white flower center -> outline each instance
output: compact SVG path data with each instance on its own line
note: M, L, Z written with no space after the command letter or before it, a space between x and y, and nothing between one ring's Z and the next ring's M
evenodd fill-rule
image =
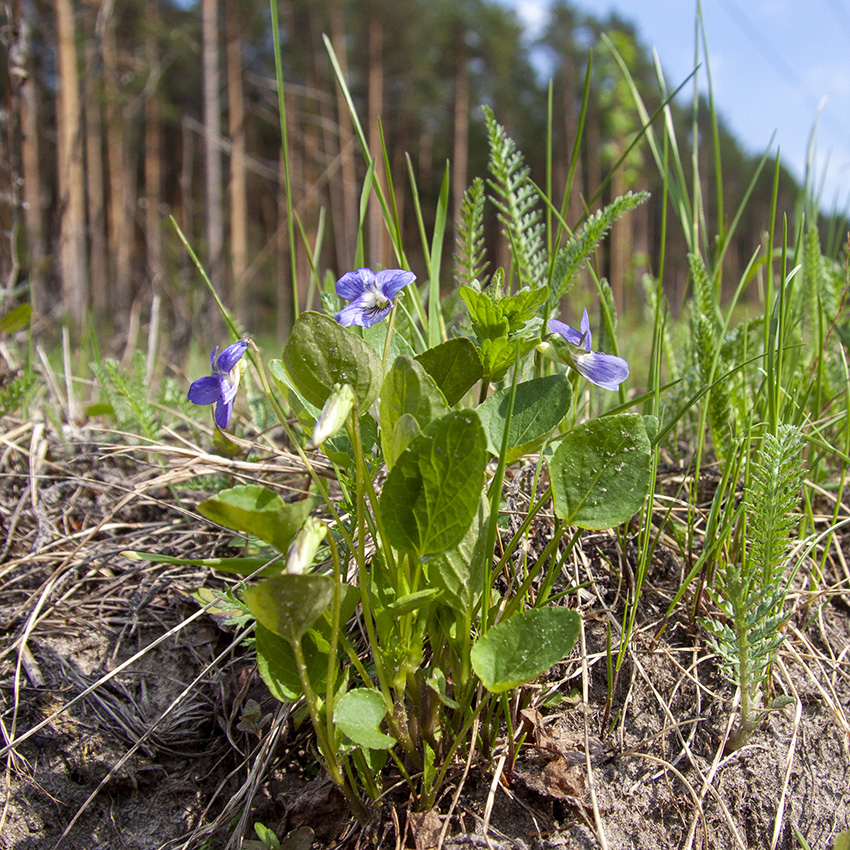
M362 299L364 313L373 315L391 306L391 301L375 286L369 286L363 294Z

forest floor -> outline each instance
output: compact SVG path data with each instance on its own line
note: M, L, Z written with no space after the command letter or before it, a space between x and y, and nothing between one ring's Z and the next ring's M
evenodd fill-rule
M699 626L687 620L695 601L687 595L659 635L664 616L689 567L660 541L643 591L635 633L609 700L608 635L616 648L636 556L628 539L586 531L569 569L584 587L576 597L584 632L572 656L524 693L518 730L525 738L511 767L504 741L495 742L490 759L476 753L452 773L435 810L417 814L393 778L368 827L356 823L316 768L312 737L297 708L275 702L257 674L253 651L223 611L201 604L234 581L203 568L130 560L121 553L132 549L188 558L232 554L232 536L201 519L193 508L210 493L197 487L209 475L285 488L304 477L284 453L263 463L235 464L173 441L170 448L127 448L106 432L79 430L56 434L50 425L6 419L0 425L0 743L16 742L5 754L0 832L2 850L217 848L256 847L255 821L274 829L287 850L333 847L654 848L799 848L795 827L813 850L831 850L835 835L850 826L850 592L845 556L850 554L850 535L836 541L818 583L802 570L789 597L786 637L771 674L774 693L793 696L793 704L768 716L745 747L730 753L725 748L734 717L733 690L721 677ZM527 478L518 467L507 491L508 506L520 512L528 505ZM529 554L548 537L552 522L543 516L535 527ZM674 489L685 472L670 462L658 480ZM713 482L710 470L705 479L706 502Z

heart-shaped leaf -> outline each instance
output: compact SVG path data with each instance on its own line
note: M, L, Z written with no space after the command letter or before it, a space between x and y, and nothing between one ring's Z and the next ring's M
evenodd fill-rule
M549 435L560 424L570 407L572 391L566 375L554 375L530 380L517 385L516 394L508 437L508 464L524 453L524 449ZM512 390L508 387L496 393L478 406L477 410L487 437L489 452L498 456L501 450L503 434Z
M396 743L395 739L379 730L387 711L386 703L380 692L373 689L360 688L346 692L337 702L334 709L334 724L356 744L367 749L388 749Z
M327 576L310 574L280 574L246 590L244 596L245 601L254 617L269 630L292 643L299 640L306 630L310 628L331 604L333 596L333 579Z
M493 693L501 693L529 682L556 664L570 652L579 634L580 621L577 612L564 608L538 608L525 611L497 624L476 641L471 651L472 666L486 688Z
M629 520L642 506L650 487L650 446L643 418L636 414L620 414L596 419L577 426L564 437L549 463L556 515L571 525L589 529L613 528Z
M278 494L260 485L241 485L231 489L223 491L201 503L197 509L204 517L225 527L254 536L268 543L280 552L285 553L296 534L316 504L310 499L285 504Z
M357 334L325 315L309 311L301 314L296 321L283 353L283 364L297 391L304 399L317 408L322 407L336 384L350 384L357 398L361 412L367 410L377 397L381 382L381 360L373 348Z
M396 452L395 427L401 418L409 415L415 420L420 430L449 411L446 400L433 379L419 362L408 356L401 356L396 359L386 376L381 390L380 417L383 453L386 463L391 468L400 452L414 435L410 423L405 424L403 434L409 435L409 439L401 443Z
M479 500L479 507L468 530L460 542L454 547L429 559L426 569L430 586L440 589L442 593L440 600L471 619L478 604L483 590L483 576L487 535L487 522L489 515L489 502L483 494Z
M302 687L292 646L288 640L271 631L258 621L255 627L255 633L258 671L274 697L281 701L293 701L302 695ZM302 649L311 686L316 693L325 693L327 685L328 655L330 648L329 640L331 628L328 611L326 616L318 618L313 627L307 630L302 639ZM340 620L343 624L350 619L360 598L359 592L353 586L342 584L340 605Z
M271 631L258 622L255 627L255 641L258 670L263 681L277 700L284 702L294 702L303 694L303 690L292 646L289 641ZM307 638L301 642L310 683L315 693L322 693L326 690L327 668L327 654L319 652L314 642Z
M481 424L474 412L463 410L451 412L430 424L410 442L390 472L380 497L380 508L390 544L399 550L417 554L420 558L438 554L458 544L464 536L477 512L487 459L486 440Z
M456 337L427 350L415 357L433 378L445 397L448 406L454 406L476 382L482 378L483 372L481 357L472 341L465 337Z

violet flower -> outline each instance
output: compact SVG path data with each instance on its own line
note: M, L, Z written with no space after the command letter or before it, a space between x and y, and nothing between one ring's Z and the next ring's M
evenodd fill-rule
M336 292L342 298L351 302L335 315L335 319L340 325L347 326L356 325L368 328L384 319L394 306L394 299L400 290L414 281L416 277L412 272L398 269L385 269L374 273L370 268L361 268L355 271L347 272L337 281Z
M587 310L585 308L578 331L560 320L550 319L548 323L548 330L566 340L567 346L557 345L557 353L562 359L589 381L608 390L618 390L621 383L629 377L629 364L621 357L591 351L592 338Z
M218 345L211 351L210 360L212 375L199 378L192 383L188 392L188 401L198 405L215 404L214 415L215 422L220 429L226 428L230 419L241 376L245 363L242 359L248 346L248 340L240 340L226 347L217 357Z

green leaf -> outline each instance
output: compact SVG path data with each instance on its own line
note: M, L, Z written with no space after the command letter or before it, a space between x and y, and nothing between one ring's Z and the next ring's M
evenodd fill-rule
M834 844L834 850L850 850L850 830L845 830L836 836Z
M287 640L271 631L258 622L255 627L255 641L257 656L258 672L274 698L282 702L294 702L302 695L303 691L292 646ZM315 644L309 652L312 642L304 641L303 646L311 686L320 694L326 689L327 657L315 651Z
M256 822L254 825L255 832L265 846L271 850L280 850L280 843L275 833L260 822Z
M156 553L150 553L127 550L119 553L123 556L131 559L176 565L199 566L217 570L223 572L242 575L249 575L269 563L270 558L250 557L218 558L186 559L167 556ZM278 558L275 562L267 567L258 575L263 576L279 574L285 566L285 558Z
M429 587L400 597L386 606L392 612L394 616L402 616L427 606L439 596L441 591L437 588L431 588Z
M315 312L304 312L297 319L283 353L282 361L297 391L308 402L318 408L322 407L336 384L350 384L357 398L361 412L369 408L378 396L381 380L381 360L373 348L354 332L340 325L330 317Z
M546 284L532 289L524 288L513 295L505 297L499 302L499 306L505 319L509 322L509 333L516 333L527 322L534 317L538 308L546 301L549 295L549 288Z
M310 499L285 504L276 493L260 485L241 485L229 490L225 490L201 503L197 509L204 517L225 527L258 537L282 553L286 552L292 540L314 507L314 500Z
M384 441L384 454L388 467L392 466L408 445L421 431L420 425L412 414L406 413L398 419L388 440Z
M396 742L394 738L380 731L380 726L386 714L386 704L380 692L372 689L360 688L347 692L338 700L334 709L334 724L356 744L364 748L380 750L392 747Z
M499 305L493 300L488 291L480 291L470 286L463 286L459 288L459 293L467 305L471 322L476 335L479 340L505 338L509 330L509 323L505 317Z
M490 382L495 382L501 380L515 362L518 347L520 360L538 344L539 339L513 338L509 339L503 337L496 339L482 339L480 351L483 365L484 379Z
M260 675L274 697L281 701L294 701L302 695L302 688L292 647L288 640L271 631L258 621L255 628L257 658ZM330 630L330 608L304 635L302 642L302 651L304 655L309 679L315 692L321 694L326 692ZM344 624L350 619L359 601L360 595L356 588L343 583L340 605L340 622Z
M487 523L489 515L489 501L483 493L479 500L479 507L468 530L460 542L454 547L429 559L427 566L429 585L442 591L441 601L471 619L480 599L483 587L483 578L485 559L485 549L487 542Z
M601 418L577 426L560 442L549 463L556 515L569 524L589 529L613 528L629 520L642 506L650 486L650 447L643 418L636 414L621 414Z
M437 694L441 702L449 708L456 709L460 707L458 702L452 698L448 696L446 692L447 684L446 676L440 668L435 668L431 676L426 680L426 684Z
M390 544L401 551L417 554L420 558L438 554L457 545L464 537L478 509L479 498L484 484L484 471L487 463L486 438L477 415L472 411L462 410L451 412L430 424L409 444L390 471L380 497L380 508Z
M280 391L287 404L306 432L311 433L319 416L320 410L300 396L287 373L282 360L273 358L268 365L269 371L275 384Z
M362 329L362 338L370 344L382 360L386 341L386 337L389 327L389 321L382 321L370 327ZM414 351L410 344L403 334L396 331L391 336L388 357L388 362L393 362L398 356L405 355L414 356Z
M297 641L316 621L330 605L333 597L333 579L327 576L308 574L280 574L245 590L244 600L257 621L271 631L291 642Z
M381 391L380 418L383 454L388 467L392 468L398 455L395 450L394 430L397 422L404 416L409 415L413 417L421 430L432 421L441 417L449 411L445 398L433 379L419 362L408 356L401 356L396 359L386 376ZM408 422L405 426L405 433L413 436L411 427ZM398 451L405 447L405 442Z
M32 313L32 309L31 305L25 303L11 310L0 318L0 333L10 334L24 329L29 326Z
M570 652L579 634L580 621L577 612L564 608L539 608L525 611L497 624L476 641L471 652L472 666L486 688L493 693L501 693L529 682L556 664Z
M572 392L567 376L562 374L538 378L518 384L508 438L508 450L507 463L511 463L539 440L546 437L560 424L570 407ZM499 456L501 449L504 430L512 389L508 387L496 393L480 405L477 410L487 437L488 449L492 455Z
M442 392L449 406L454 406L483 375L483 369L481 357L472 341L465 337L456 337L440 344L420 354L416 358L435 381Z

